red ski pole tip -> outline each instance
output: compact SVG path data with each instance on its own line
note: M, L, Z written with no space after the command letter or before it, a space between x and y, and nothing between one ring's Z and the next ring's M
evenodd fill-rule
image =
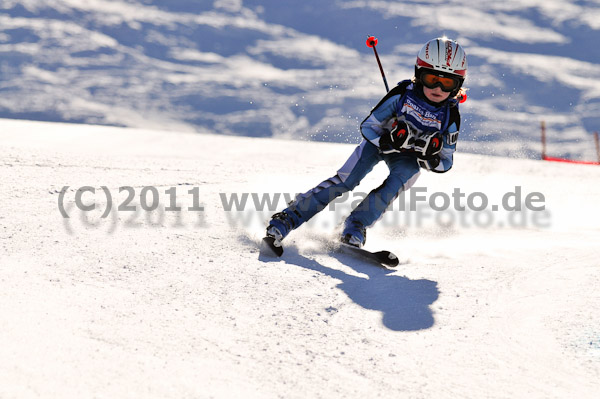
M373 36L371 36L367 38L366 45L371 48L377 45L378 43L378 39Z

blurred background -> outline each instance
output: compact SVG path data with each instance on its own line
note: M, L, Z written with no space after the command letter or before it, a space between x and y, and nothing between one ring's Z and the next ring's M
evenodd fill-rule
M546 121L549 155L581 160L597 158L592 132L600 130L600 0L582 0L432 1L251 0L0 0L0 118L5 118L135 127L164 130L353 143L360 142L359 124L386 92L372 51L364 44L368 35L376 36L383 66L391 85L413 76L416 53L427 40L444 35L457 40L467 51L469 66L467 82L469 100L461 106L462 121L460 151L525 158L540 158L540 122Z

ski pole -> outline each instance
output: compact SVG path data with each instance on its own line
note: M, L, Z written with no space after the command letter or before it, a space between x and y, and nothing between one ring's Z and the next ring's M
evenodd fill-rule
M369 47L373 48L374 53L381 73L384 83L387 92L389 92L389 88L385 74L376 49L376 46L378 42L378 39L373 36L369 36L367 39L366 44Z

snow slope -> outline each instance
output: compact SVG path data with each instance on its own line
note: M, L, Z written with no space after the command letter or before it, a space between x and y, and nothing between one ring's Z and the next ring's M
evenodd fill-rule
M600 232L596 210L600 167L558 164L457 153L454 170L444 176L424 172L416 187L449 194L457 188L467 195L483 193L496 205L504 194L520 187L524 196L537 192L544 196L545 212L434 212L426 206L411 212L391 211L369 234L368 249L387 248L399 253L402 263L395 271L385 270L334 251L335 225L349 209L353 197L290 235L282 260L260 256L258 246L269 211L259 212L250 200L245 211L225 211L233 194L254 193L258 195L304 191L334 173L352 150L352 145L152 131L108 127L0 120L0 283L0 398L62 397L177 398L188 397L329 397L595 398L600 389ZM114 204L122 204L128 193L118 187L130 186L137 197L130 203L139 213L114 210L102 219L107 202L102 186L112 193ZM143 187L156 187L162 211L140 211ZM83 193L83 204L97 203L98 209L84 213L74 206L75 190L89 185L98 191ZM376 169L356 190L370 191L385 177L385 167ZM166 191L175 186L181 212L163 210L172 205ZM64 220L58 208L60 193L65 185L64 205L71 218ZM187 210L194 205L194 188L201 212Z

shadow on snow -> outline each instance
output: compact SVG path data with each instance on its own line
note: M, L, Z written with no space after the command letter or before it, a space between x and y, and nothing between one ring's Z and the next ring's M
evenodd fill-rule
M367 277L350 275L340 270L326 266L314 260L301 255L295 247L286 247L286 251L282 258L275 258L263 255L259 255L259 260L264 262L283 261L288 264L319 272L341 281L337 287L343 291L352 301L366 309L382 312L382 321L385 327L394 331L415 331L429 328L434 325L433 313L430 307L438 298L439 294L436 282L424 279L412 280L406 277L393 274L395 271L366 263L350 255L334 252L329 253L332 257Z

